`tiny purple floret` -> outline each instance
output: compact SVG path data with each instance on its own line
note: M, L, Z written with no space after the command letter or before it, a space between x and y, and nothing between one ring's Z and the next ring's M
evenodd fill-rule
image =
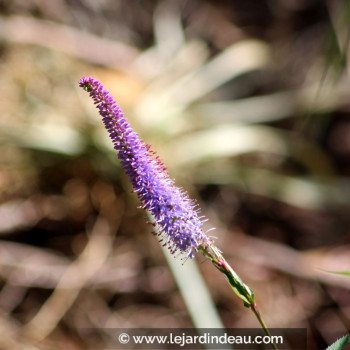
M158 234L173 254L177 252L184 253L192 259L199 246L210 244L210 240L202 228L204 220L199 215L199 210L195 202L188 197L187 193L174 185L174 181L169 176L161 161L144 141L132 130L123 113L113 98L100 82L92 78L83 77L78 85L89 92L97 107L116 150L122 166L128 176L131 183L142 203L141 207L151 213L155 220L153 224L158 228Z

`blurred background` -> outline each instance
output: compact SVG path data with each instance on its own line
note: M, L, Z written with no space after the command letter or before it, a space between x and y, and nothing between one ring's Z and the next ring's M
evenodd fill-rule
M167 258L145 221L145 215L123 172L98 114L86 92L77 86L83 75L98 78L117 100L135 131L157 152L167 166L171 177L199 203L218 246L234 269L255 292L258 305L269 327L302 327L308 329L308 349L322 349L350 329L350 134L349 43L350 1L312 0L161 0L157 1L89 0L0 0L0 349L101 349L113 343L106 328L139 327L259 327L257 320L234 294L222 275L202 255L182 265L181 259Z

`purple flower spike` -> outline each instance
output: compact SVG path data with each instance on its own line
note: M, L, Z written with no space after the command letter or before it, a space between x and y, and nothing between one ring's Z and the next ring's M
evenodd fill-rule
M204 220L198 215L199 210L194 201L190 200L186 192L175 186L161 161L144 141L139 138L137 133L132 130L121 110L107 90L105 90L101 83L91 77L83 77L78 84L88 92L96 104L105 126L112 140L122 165L132 184L134 190L142 202L142 208L151 212L155 220L152 224L157 226L161 242L168 246L172 254L177 252L184 253L192 259L199 246L209 246L211 241L202 230Z

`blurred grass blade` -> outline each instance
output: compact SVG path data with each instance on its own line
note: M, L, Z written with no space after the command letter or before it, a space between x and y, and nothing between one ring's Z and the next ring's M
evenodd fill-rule
M228 81L242 74L265 67L269 61L269 53L267 45L257 40L247 40L236 43L229 47L220 54L203 66L197 71L184 78L173 86L171 94L176 102L187 105L202 97Z
M0 141L2 139L10 144L16 144L22 147L61 154L63 155L76 156L82 153L86 146L84 138L73 128L67 125L61 125L57 123L45 122L47 123L28 125L25 131L21 134L15 133L15 131L9 130L0 135Z
M280 92L268 95L241 99L236 100L197 104L191 107L191 111L196 115L201 125L206 126L216 125L220 123L231 123L235 122L254 123L270 122L282 119L291 116L299 110L302 106L298 100L295 92L288 91L286 92Z
M161 2L157 7L154 16L153 20L154 24L154 34L156 41L156 47L158 54L163 58L164 62L168 61L173 56L181 49L185 43L184 32L181 23L181 16L180 11L177 6L175 2Z
M258 151L281 155L287 155L287 134L280 130L269 127L261 126L254 126L234 125L226 124L212 129L199 132L179 138L170 144L170 148L178 161L180 163L186 164L194 162L195 163L218 157L236 156L245 153Z
M326 272L333 274L340 275L348 277L350 277L350 271L331 271L323 270Z
M350 184L345 178L341 183L336 181L332 178L322 180L315 177L299 177L280 174L270 170L240 166L236 166L222 162L211 163L203 165L196 175L196 182L204 184L229 185L233 185L245 192L270 198L283 202L296 207L308 210L318 210L326 208L349 208Z
M170 254L167 247L163 247L163 251L175 280L191 316L194 325L198 328L219 328L224 329L224 326L222 322L205 283L197 266L195 260L189 259L184 263L179 259L174 258L174 256Z

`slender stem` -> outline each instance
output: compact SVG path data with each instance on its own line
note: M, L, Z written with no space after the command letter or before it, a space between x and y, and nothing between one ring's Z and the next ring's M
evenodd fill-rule
M210 259L214 266L221 272L225 275L225 277L233 290L243 301L245 306L251 309L258 320L264 331L270 338L273 338L267 326L259 312L257 306L255 302L255 297L254 293L248 286L244 284L240 278L224 258L218 248L211 242L211 244L198 247L206 257ZM278 350L277 346L272 342L271 344L274 350Z
M259 312L256 304L253 304L255 305L251 308L256 317L261 325L263 329L267 335L268 336L272 339L272 336L267 326ZM271 344L274 350L278 350L278 349L275 343L272 342Z

